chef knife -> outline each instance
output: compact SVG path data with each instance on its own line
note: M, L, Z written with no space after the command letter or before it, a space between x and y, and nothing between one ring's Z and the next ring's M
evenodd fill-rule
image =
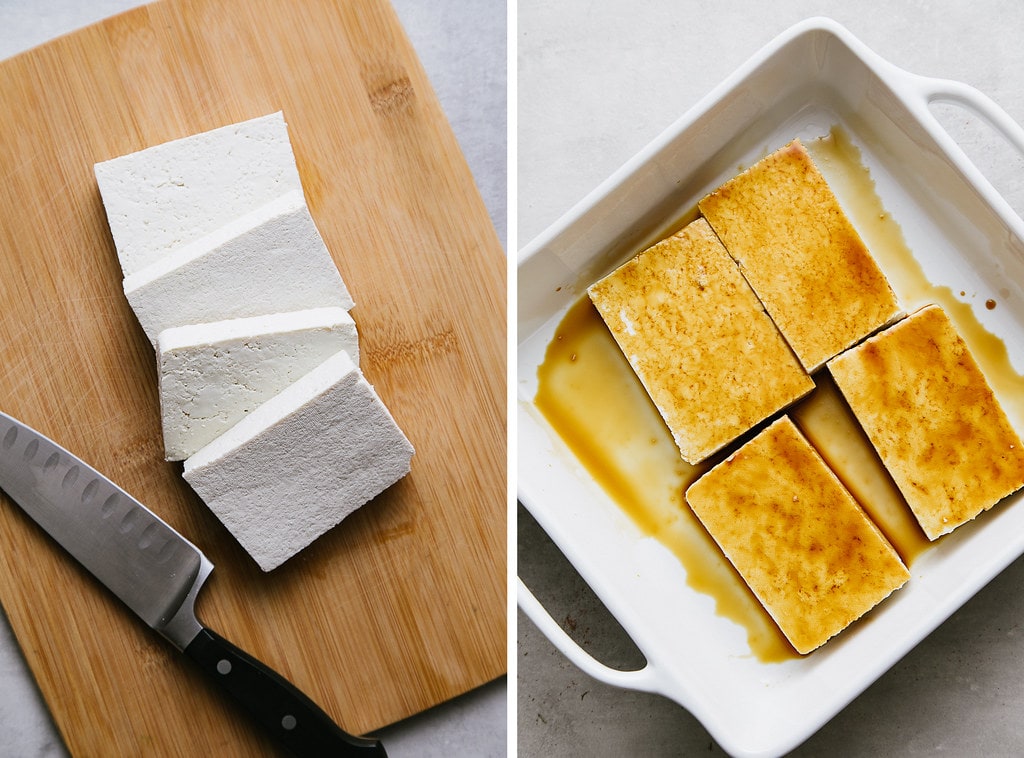
M121 488L50 439L0 411L0 488L54 539L146 623L196 663L295 756L387 756L381 742L348 735L308 697L274 671L200 623L194 612L195 597L214 567L207 556Z

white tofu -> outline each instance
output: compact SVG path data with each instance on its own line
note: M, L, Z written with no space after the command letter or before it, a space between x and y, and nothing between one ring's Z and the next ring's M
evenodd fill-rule
M97 164L93 167L124 276L135 273L173 250L210 233L250 211L287 192L302 189L283 114L277 113L175 140Z
M408 473L414 449L375 392L346 353L341 351L261 406L184 462L184 478L265 572L274 569Z
M154 346L160 332L173 327L320 307L352 308L353 300L310 215L300 190L280 197L201 238L164 256L153 264L125 278L124 291L138 319Z
M157 342L160 400L166 460L183 460L199 450L259 406L338 352L345 351L358 366L358 338L356 326L348 312L341 308L322 308L172 328L159 333Z

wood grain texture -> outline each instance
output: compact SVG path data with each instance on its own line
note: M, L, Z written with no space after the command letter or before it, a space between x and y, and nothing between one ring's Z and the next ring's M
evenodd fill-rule
M52 437L118 482L202 548L217 566L197 605L202 621L289 677L350 731L365 734L501 675L506 667L506 395L505 256L452 133L394 13L384 0L164 0L85 29L0 64L0 396L0 408ZM364 371L417 448L411 474L275 572L263 574L182 480L179 465L163 462L154 356L120 289L121 275L92 172L94 162L279 109L284 112L310 210L354 297ZM73 755L274 755L276 751L169 646L87 576L5 498L0 498L0 598L59 728Z

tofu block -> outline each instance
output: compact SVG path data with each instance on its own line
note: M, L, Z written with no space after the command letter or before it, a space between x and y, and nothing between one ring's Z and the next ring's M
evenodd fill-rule
M138 319L154 346L160 332L173 327L320 307L352 308L353 300L308 211L301 192L290 192L158 260L149 266L125 278L124 291Z
M698 202L699 208L724 244L807 371L813 373L829 359L902 315L892 288L801 143L796 140L763 159Z
M159 387L165 454L166 460L184 460L242 419L247 414L338 352L344 350L358 366L358 337L356 325L344 308L321 308L172 328L159 333L157 340Z
M265 572L276 568L408 473L414 448L346 352L339 352L257 409L184 462L184 478Z
M589 296L668 426L685 461L695 465L759 423L814 389L811 381L708 224L700 218L677 233L646 250L588 288Z
M290 191L301 191L300 180L282 112L273 114L189 136L96 164L94 170L121 266L126 277L159 260L164 255L218 229L246 213Z
M911 576L898 554L788 417L781 417L688 488L685 500L798 652L804 655L816 649L902 586Z
M829 362L829 371L929 539L933 540L972 519L1024 485L1024 447L968 348L941 307L930 305Z

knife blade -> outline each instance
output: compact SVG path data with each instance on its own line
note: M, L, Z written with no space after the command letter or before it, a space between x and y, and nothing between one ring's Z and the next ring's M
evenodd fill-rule
M7 414L0 411L0 489L84 567L147 624L187 656L295 756L387 756L380 741L353 736L342 730L319 706L286 679L204 625L195 617L194 604L199 591L214 568L212 562L194 545L120 487L55 442Z

